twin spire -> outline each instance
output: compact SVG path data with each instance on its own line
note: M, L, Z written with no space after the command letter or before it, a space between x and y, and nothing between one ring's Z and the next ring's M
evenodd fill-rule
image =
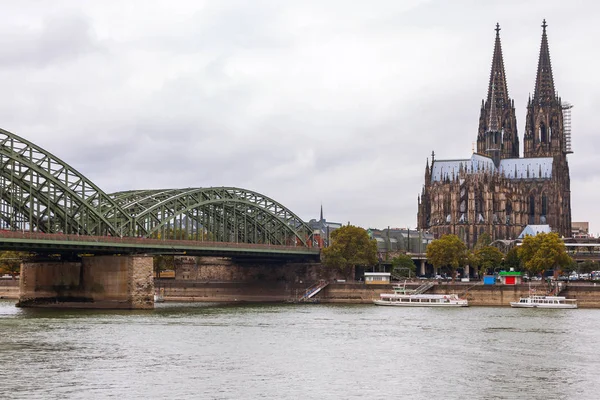
M501 43L499 34L500 30L498 22L496 25L496 34L492 64L487 99L488 104L492 104L492 98L497 107L503 107L504 105L508 105L509 99L504 66Z
M519 142L517 131L514 103L509 96L500 38L500 27L497 22L495 29L496 35L487 96L487 100L482 104L477 150L481 154L485 154L493 158L497 156L500 151L500 158L519 158ZM555 99L555 94L546 29L547 25L545 19L542 24L543 30L535 88L532 101L536 104L546 104Z
M552 72L546 29L547 25L544 18L542 25L543 30L539 58L534 95L533 100L539 103L549 101L555 98L555 91Z
M488 104L492 103L492 95L497 107L503 107L509 100L500 37L500 25L497 23L495 28L496 34L488 92L487 99ZM534 100L541 101L554 98L555 92L548 41L546 30L547 25L544 18L542 25L543 29L534 94Z

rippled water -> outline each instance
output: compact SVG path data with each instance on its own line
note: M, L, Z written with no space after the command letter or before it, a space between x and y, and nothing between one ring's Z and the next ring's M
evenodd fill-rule
M0 399L96 399L109 398L132 399L368 399L399 398L424 399L599 399L599 366L600 310L543 310L475 307L456 309L391 308L366 305L238 305L161 303L154 311L114 311L17 309L12 301L0 301Z

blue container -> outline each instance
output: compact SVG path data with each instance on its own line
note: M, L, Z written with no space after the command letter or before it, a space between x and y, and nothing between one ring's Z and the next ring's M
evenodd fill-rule
M495 283L495 277L493 276L484 276L483 279L483 284L486 285L494 285Z

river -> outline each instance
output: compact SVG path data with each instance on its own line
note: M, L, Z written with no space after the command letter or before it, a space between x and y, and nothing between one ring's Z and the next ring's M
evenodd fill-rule
M161 303L152 311L16 309L13 301L0 300L0 399L9 399L391 399L598 399L600 387L599 369L600 309L546 310L477 307L451 309L379 307L370 305L274 304Z

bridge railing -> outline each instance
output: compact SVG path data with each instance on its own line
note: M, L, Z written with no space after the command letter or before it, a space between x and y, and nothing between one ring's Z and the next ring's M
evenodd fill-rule
M111 243L122 244L168 245L190 247L200 246L205 247L231 248L250 249L275 249L283 251L291 251L304 252L308 250L314 250L316 254L320 250L301 246L287 246L267 244L240 243L228 242L185 240L161 239L146 238L102 236L63 234L58 233L54 234L50 234L38 232L0 230L0 238L36 240L83 242Z

